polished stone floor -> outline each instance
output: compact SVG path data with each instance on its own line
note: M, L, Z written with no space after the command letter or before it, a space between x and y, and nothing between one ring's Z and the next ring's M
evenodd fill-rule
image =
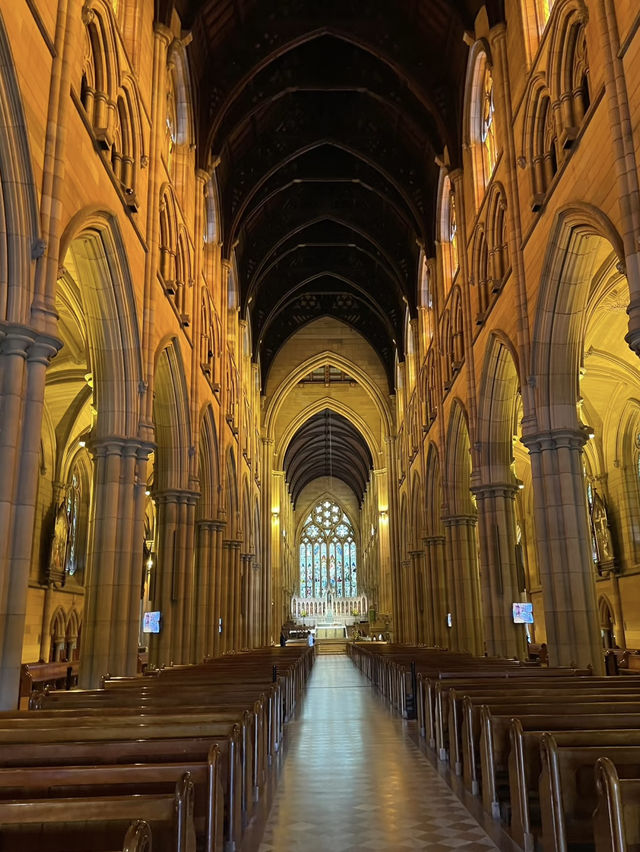
M411 726L392 714L347 656L320 656L317 660L296 718L288 724L286 753L259 852L351 852L370 850L381 852L408 849L426 849L436 852L455 849L476 852L499 849L456 797L411 737Z

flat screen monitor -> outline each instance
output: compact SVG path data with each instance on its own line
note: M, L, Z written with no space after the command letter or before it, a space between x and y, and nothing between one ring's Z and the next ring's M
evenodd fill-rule
M154 633L156 634L160 632L160 627L161 611L150 611L143 614L143 633Z
M534 622L533 613L533 604L530 602L514 602L512 606L512 612L513 622L517 624L531 624Z

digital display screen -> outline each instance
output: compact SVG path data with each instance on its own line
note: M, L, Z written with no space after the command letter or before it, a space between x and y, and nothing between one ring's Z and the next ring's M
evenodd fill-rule
M160 627L161 611L151 611L149 612L145 612L143 616L143 633L154 633L156 634L160 632Z
M512 605L512 612L513 622L517 624L531 624L534 622L533 613L533 604L529 602L514 602Z

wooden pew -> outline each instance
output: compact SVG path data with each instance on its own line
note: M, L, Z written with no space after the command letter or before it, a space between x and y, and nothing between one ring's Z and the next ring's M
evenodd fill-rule
M92 720L106 719L113 720L119 716L138 717L146 723L175 720L181 727L186 721L209 720L237 721L242 727L241 753L243 785L243 813L248 814L251 802L256 802L266 779L267 754L270 746L264 726L264 706L262 700L254 701L250 711L245 709L251 703L248 697L235 697L235 702L231 704L232 696L226 693L220 697L228 703L215 704L211 702L211 709L206 708L203 693L190 697L190 693L184 690L174 691L172 695L159 693L141 700L137 691L128 690L123 696L119 692L101 698L77 699L77 707L52 710L43 710L18 717L14 714L0 713L0 728L5 720L13 720L19 727L44 725L45 719L80 719L76 726L92 724Z
M593 817L594 835L596 852L636 852L640 847L640 778L630 779L620 779L615 765L608 757L601 757L596 762L595 773L598 796L598 801Z
M19 699L29 698L35 687L42 689L47 684L55 684L58 689L69 689L77 684L79 665L78 661L62 662L51 663L37 662L21 664L20 677Z
M197 838L204 838L198 845L206 852L220 852L223 847L223 828L224 806L220 774L220 748L216 743L210 747L206 762L182 758L179 762L165 763L146 763L82 766L36 766L20 768L0 768L0 801L7 799L34 799L60 795L56 792L63 788L65 797L80 797L93 798L99 796L150 794L172 792L186 771L193 783L194 821Z
M618 708L620 712L610 713L611 704L600 705L593 704L578 708L584 712L575 713L576 708L541 705L534 706L535 713L519 712L518 717L524 731L570 731L582 729L607 730L640 728L640 711L628 711ZM485 705L480 708L480 746L483 808L496 819L500 819L500 805L499 788L500 778L508 779L509 725L515 714L512 710L503 715L501 711L494 711ZM478 767L474 755L464 755L464 772L469 784L474 780L479 783ZM475 775L469 778L466 773L472 771ZM465 740L465 752L468 746Z
M482 681L482 685L458 687L448 690L446 703L442 701L442 707L448 706L448 722L446 728L446 737L441 733L443 741L437 743L443 750L448 749L449 759L457 774L462 774L462 731L464 698L468 698L473 705L521 704L525 705L554 702L566 704L584 701L605 700L613 702L626 701L640 702L640 680L624 681L606 678L555 678L546 682L537 678L512 680L508 684L502 685ZM438 719L435 727L440 728L442 722Z
M179 767L197 762L210 765L211 749L215 746L220 750L217 765L224 799L223 830L225 849L230 852L236 848L242 832L241 794L241 775L239 758L241 735L239 726L233 725L224 735L188 738L170 735L166 738L146 739L135 734L127 734L121 739L109 739L108 733L97 739L85 740L73 739L73 731L69 737L40 743L35 750L31 742L0 742L0 765L19 771L26 767L104 766L138 764L172 764ZM207 831L216 832L219 815L216 811L215 779L207 779L207 794L212 791L207 801Z
M597 792L594 772L596 761L600 758L608 758L614 763L618 774L633 778L640 778L640 747L627 744L618 746L596 745L585 747L567 745L559 746L555 738L546 732L541 738L541 757L542 769L539 787L543 845L544 852L566 852L570 849L591 842L593 836L592 815L597 805Z
M535 838L541 835L539 784L542 768L540 750L541 740L548 732L560 747L588 748L594 746L601 748L627 746L640 747L640 729L553 731L523 731L521 719L511 719L509 730L510 748L508 762L510 816L510 832L515 842L527 852L533 852Z
M152 833L148 824L143 820L137 820L130 825L125 836L122 852L152 852Z
M193 819L193 785L188 773L184 773L177 783L174 792L164 794L142 795L21 799L13 801L0 801L0 849L6 850L19 848L22 852L40 852L43 848L50 852L73 852L90 848L95 852L113 849L113 835L122 837L122 823L129 823L133 820L143 820L152 826L155 852L196 852L196 840Z

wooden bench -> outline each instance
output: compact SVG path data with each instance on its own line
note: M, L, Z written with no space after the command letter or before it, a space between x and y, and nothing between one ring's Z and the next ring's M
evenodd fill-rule
M555 738L546 732L541 739L541 754L542 770L539 783L543 847L546 852L566 852L570 849L593 841L592 815L597 804L597 793L594 771L597 758L608 758L614 762L618 773L631 778L640 778L640 746L625 745L613 746L596 745L584 747L567 745L559 746Z
M597 760L595 770L596 783L598 794L598 801L593 817L594 836L596 852L638 852L640 848L640 778L630 779L620 779L615 765L608 757L602 757Z
M43 848L50 852L78 852L89 849L98 852L115 848L115 837L122 837L123 823L142 820L149 824L153 832L153 852L196 852L196 839L193 818L193 785L188 773L184 773L177 783L174 792L164 794L21 799L0 802L0 847L3 851L18 848L23 852L40 852Z
M495 711L485 705L480 708L480 754L481 758L482 798L484 810L496 819L501 819L499 787L504 786L508 791L508 770L509 726L516 713L510 711L504 716L500 710ZM532 714L520 711L517 716L524 731L572 731L582 729L607 730L640 728L640 711L624 711L620 704L620 712L610 713L611 704L600 705L593 704L580 708L584 712L576 713L574 707L559 707L552 705L536 705ZM465 753L464 762L465 782L469 787L474 780L479 785L478 767L474 755ZM465 752L468 747L465 740Z
M214 743L209 749L206 762L182 757L179 762L163 763L146 763L82 766L36 766L20 768L0 768L0 800L17 798L28 799L55 796L61 788L67 797L85 796L86 797L147 794L172 791L185 772L189 773L194 789L194 822L197 836L200 840L198 846L206 852L220 852L223 847L224 802L220 774L220 747Z
M21 665L20 676L19 699L29 698L35 687L41 689L48 685L53 688L64 689L70 689L77 684L79 665L78 661L62 662L51 663L37 662Z
M82 741L70 731L68 737L53 738L48 742L41 742L36 750L30 742L0 742L0 765L19 771L27 767L46 767L123 765L128 768L130 764L173 764L179 767L194 763L211 764L213 746L219 750L216 768L223 794L223 835L226 850L234 850L242 834L242 814L240 805L242 793L239 757L241 735L239 726L234 725L218 736L185 738L170 735L166 738L147 739L137 734L127 734L121 739L112 738L106 733L101 737ZM218 797L215 791L216 780L207 778L206 819L207 832L217 833L219 813L215 813ZM200 801L204 794L199 793Z
M537 679L527 680L525 686L522 680L510 681L508 686L499 687L490 683L475 687L466 686L447 690L447 700L441 703L442 712L448 706L448 721L445 728L440 718L435 721L440 740L436 741L442 752L448 753L451 764L457 775L462 774L462 736L464 699L468 698L473 705L515 704L514 715L518 715L516 711L518 703L525 705L556 702L567 704L584 701L593 702L597 700L614 702L625 701L640 702L640 680L631 682L608 678L557 678L545 683Z
M112 698L97 699L89 698L88 703L95 706L83 707L82 699L78 698L79 707L40 711L20 716L13 714L0 713L0 729L7 720L19 727L35 727L44 726L47 720L71 719L77 728L105 721L110 722L120 717L137 717L147 724L173 721L182 728L187 722L208 721L227 721L236 722L242 726L241 754L243 786L243 814L248 815L250 802L256 802L266 779L267 758L269 743L264 728L264 708L261 700L254 701L251 711L244 709L250 702L247 698L236 698L236 703L213 704L209 710L202 699L193 704L185 691L174 692L172 696L156 695L141 703L137 691L130 691L121 698L117 692ZM232 699L225 693L224 699L228 702ZM179 699L184 695L184 702Z
M513 840L527 852L532 852L536 839L542 832L540 813L539 781L542 768L540 749L542 739L547 733L552 736L559 747L586 748L607 748L625 746L640 746L640 729L614 729L562 731L523 731L521 719L514 719L510 721L509 734L510 747L508 761L510 829Z

